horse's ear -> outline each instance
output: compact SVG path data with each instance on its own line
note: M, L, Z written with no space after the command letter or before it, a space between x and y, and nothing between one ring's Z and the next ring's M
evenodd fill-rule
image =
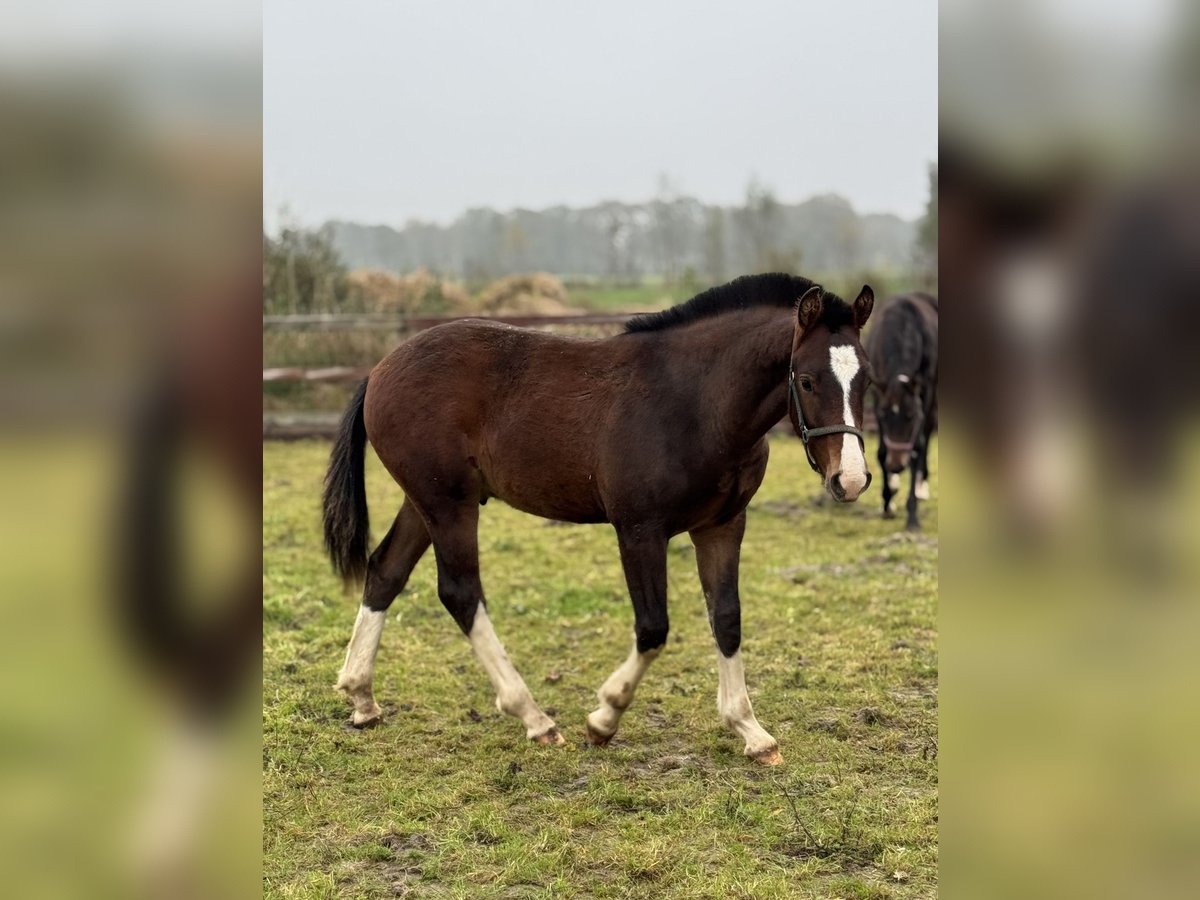
M820 319L823 307L823 288L819 285L813 285L802 295L797 304L797 321L801 330L806 331Z
M870 286L864 284L858 296L853 304L853 310L855 326L860 331L866 324L872 311L874 302L874 294Z

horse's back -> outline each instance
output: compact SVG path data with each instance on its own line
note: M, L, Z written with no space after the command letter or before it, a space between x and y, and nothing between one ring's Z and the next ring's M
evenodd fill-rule
M920 359L919 370L936 383L938 367L938 306L936 297L921 291L892 296L884 303L865 341L867 352L877 376L887 379L899 360L903 360L906 368L911 368L914 355Z
M406 491L433 477L455 479L465 472L470 488L481 500L494 496L536 515L580 521L596 521L603 517L594 484L594 438L611 386L611 350L604 341L573 339L481 320L460 320L423 331L399 346L371 372L364 416L369 439L387 468Z

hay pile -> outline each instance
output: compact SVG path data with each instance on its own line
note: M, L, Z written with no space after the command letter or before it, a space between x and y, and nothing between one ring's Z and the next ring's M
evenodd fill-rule
M476 298L475 306L478 313L493 315L559 315L579 312L568 305L566 289L558 278L546 273L532 273L505 277L490 284Z
M460 283L439 277L423 268L406 275L397 275L386 271L363 269L352 271L348 277L352 289L360 294L363 308L368 311L404 315L560 315L580 312L568 305L567 291L559 279L547 273L533 273L508 276L492 282L474 297Z
M364 309L374 312L410 315L464 314L471 311L472 297L460 283L441 278L422 268L403 276L380 270L361 269L351 272L348 277L352 289L360 292Z

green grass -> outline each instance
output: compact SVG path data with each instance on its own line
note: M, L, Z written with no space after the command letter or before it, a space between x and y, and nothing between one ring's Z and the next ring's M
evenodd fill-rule
M601 283L570 283L568 287L568 302L571 306L597 313L617 313L656 310L684 301L697 293L700 288L690 288L679 285L668 285L660 283L645 283L634 285L613 285Z
M264 446L264 893L270 897L412 897L911 898L937 894L937 479L917 536L878 516L878 486L852 507L822 503L797 439L774 439L766 482L752 505L742 559L743 653L757 717L780 742L785 765L767 770L741 756L742 744L720 724L715 710L716 662L689 541L677 537L670 550L671 639L650 670L610 747L597 751L582 744L584 716L595 707L595 690L628 652L633 618L609 527L549 524L492 501L481 511L482 572L496 629L536 697L569 739L566 747L540 748L526 741L520 723L496 712L488 680L437 598L431 553L417 567L408 589L392 606L377 665L375 693L388 715L381 727L361 732L346 727L349 708L332 688L359 601L343 593L321 551L318 504L328 445L317 442ZM398 488L369 454L369 494L375 535L381 535L402 499Z

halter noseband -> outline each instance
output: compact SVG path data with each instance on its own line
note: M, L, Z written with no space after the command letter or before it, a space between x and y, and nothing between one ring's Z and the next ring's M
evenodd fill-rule
M789 413L793 405L797 414L795 421L797 433L802 441L810 467L816 472L820 471L810 448L809 443L812 438L841 433L853 434L859 439L860 443L864 443L864 433L859 429L845 424L829 425L812 428L808 428L805 423L799 396L796 388L794 367L789 364L788 388L789 394Z
M920 434L924 419L924 413L922 409L915 418L912 434L907 442L896 441L888 437L881 422L880 426L880 434L883 442L886 448L894 451L911 452L914 448Z

